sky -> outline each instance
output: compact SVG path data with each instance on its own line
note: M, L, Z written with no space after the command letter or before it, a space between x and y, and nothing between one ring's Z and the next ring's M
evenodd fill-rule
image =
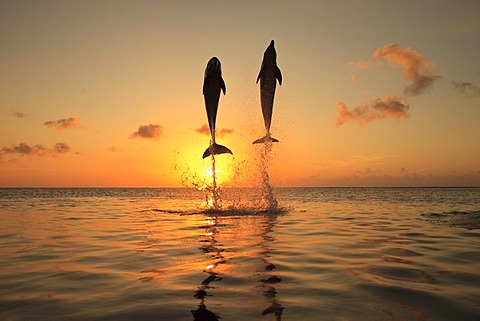
M263 146L251 143L265 134L260 102L260 86L256 82L265 49L274 38L278 64L283 76L282 86L277 86L271 132L280 142L273 145L268 161L268 172L273 186L480 186L480 1L359 1L180 1L48 1L0 0L0 187L183 187L209 180L207 171L212 161L201 157L210 140L202 91L205 67L211 57L219 57L227 90L221 97L217 117L217 142L230 148L234 155L224 154L216 156L217 177L222 186L256 186L261 178L260 165Z

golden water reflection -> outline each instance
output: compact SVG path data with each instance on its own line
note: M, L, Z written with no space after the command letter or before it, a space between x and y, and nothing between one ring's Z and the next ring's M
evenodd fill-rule
M163 198L146 196L136 190L132 197L123 190L115 197L83 196L76 190L42 191L24 190L19 196L0 199L0 252L4 259L0 261L0 300L2 304L0 320L33 320L38 319L83 321L88 320L244 320L332 320L371 320L373 315L377 320L478 320L480 253L478 245L479 231L430 223L420 213L441 213L430 216L444 218L458 215L453 209L463 210L464 216L478 217L478 189L472 192L471 200L465 204L465 189L450 191L441 190L395 189L357 190L339 189L301 190L301 198L295 196L296 190L283 190L282 203L294 208L284 216L240 210L207 214L195 204L202 196L185 191L163 191ZM405 201L430 197L438 201L424 205ZM49 192L53 197L32 196L25 201L24 195ZM103 195L105 191L84 190L80 193L99 193ZM328 191L329 201L317 201ZM450 198L446 204L441 203L446 193Z
M263 291L262 294L271 304L262 312L262 315L274 314L276 321L280 321L284 309L278 298L278 293L275 286L278 283L282 281L281 278L277 277L274 273L277 267L269 261L272 254L271 243L275 243L275 237L273 234L277 218L275 214L270 214L266 216L265 228L261 235L262 239L261 246L263 250L260 259L264 262L265 266L264 268L267 273L268 277L261 279Z
M241 270L248 278L256 277L248 293L256 293L262 300L254 299L257 303L266 301L264 308L259 308L255 314L264 316L272 313L277 321L281 320L283 310L278 289L281 279L275 275L276 266L273 262L274 251L270 246L276 240L273 235L276 222L276 214L266 213L255 213L247 215L223 215L219 212L219 215L204 214L205 216L198 228L198 248L204 259L201 266L205 276L197 286L193 296L199 301L197 309L191 311L195 321L212 320L220 320L222 313L209 309L210 303L221 300L223 282L240 276L235 269ZM248 262L242 263L237 262L245 260Z
M193 296L199 300L197 309L191 311L195 321L215 321L219 320L219 316L206 308L206 297L214 295L208 292L216 287L210 283L214 282L222 281L222 278L216 270L219 265L225 263L225 259L222 253L224 250L221 244L219 244L216 238L219 231L217 228L218 221L218 217L206 217L203 228L204 228L204 232L199 234L198 240L200 244L199 248L206 257L207 260L205 269L202 271L208 275L200 284L197 288L197 290Z

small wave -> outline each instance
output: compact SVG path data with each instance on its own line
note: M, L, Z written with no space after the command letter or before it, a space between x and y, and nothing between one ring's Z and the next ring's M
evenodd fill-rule
M206 209L186 210L156 209L141 210L143 212L153 212L169 214L178 214L182 216L187 215L197 215L201 214L217 216L231 216L254 215L263 215L267 214L276 215L284 214L290 211L292 209L285 207L278 207L274 209L266 209L262 208L250 207L245 206L235 207L231 206L231 207L216 209L210 208Z
M182 214L180 215L189 214L200 214L199 210L198 212L194 211L178 210L164 209L147 209L149 210L144 210L141 212L155 212L169 214Z
M453 211L441 213L426 213L421 215L424 219L432 223L437 224L453 227L465 228L471 230L476 229L480 229L480 209L475 211Z

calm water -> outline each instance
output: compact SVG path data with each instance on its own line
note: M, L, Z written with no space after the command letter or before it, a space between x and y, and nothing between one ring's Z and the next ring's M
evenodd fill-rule
M218 320L316 320L480 320L480 188L293 188L274 190L281 211L267 213L256 210L260 193L253 189L223 191L224 211L214 213L206 211L203 193L192 189L0 189L0 320Z

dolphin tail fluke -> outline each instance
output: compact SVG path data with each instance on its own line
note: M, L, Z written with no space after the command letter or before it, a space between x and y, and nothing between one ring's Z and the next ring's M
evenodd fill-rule
M226 153L233 154L231 150L225 146L214 143L209 147L207 148L203 154L202 158L205 158L211 155L223 154Z
M265 143L272 142L272 143L275 142L279 142L278 140L274 138L269 135L267 135L263 137L254 141L253 144Z

